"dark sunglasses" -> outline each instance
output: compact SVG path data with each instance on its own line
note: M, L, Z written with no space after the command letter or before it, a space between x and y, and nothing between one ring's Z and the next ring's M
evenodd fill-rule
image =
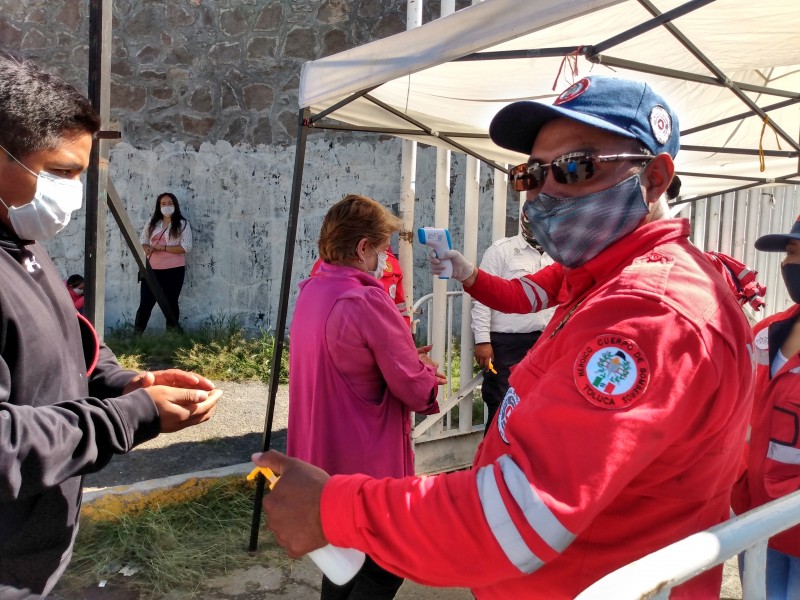
M597 163L619 161L649 161L656 157L651 155L626 153L611 155L594 156L590 153L580 152L566 154L549 163L542 163L535 160L513 167L509 172L509 184L514 191L520 192L536 189L542 186L549 170L557 182L563 184L573 184L585 182L593 176Z

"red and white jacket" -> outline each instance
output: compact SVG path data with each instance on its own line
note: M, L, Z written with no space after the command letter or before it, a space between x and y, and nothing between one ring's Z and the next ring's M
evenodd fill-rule
M751 421L751 431L746 459L747 471L734 489L732 504L737 515L800 489L800 353L788 357L788 361L774 376L770 378L771 363L800 314L800 305L794 305L788 309L763 320L754 327L756 360L757 366L755 397ZM800 525L779 534L770 540L769 545L782 552L800 557Z
M688 240L689 226L686 220L665 220L644 225L579 268L565 270L557 311L535 346L512 373L509 393L478 451L471 470L430 477L376 480L363 476L332 477L323 490L321 513L325 535L333 545L360 548L389 570L428 585L471 587L477 599L570 599L602 576L663 546L725 520L750 412L753 385L752 334L741 310L719 273ZM499 310L528 311L549 296L537 282L506 281L481 272L469 291L476 299ZM722 569L716 569L676 589L671 598L718 599Z

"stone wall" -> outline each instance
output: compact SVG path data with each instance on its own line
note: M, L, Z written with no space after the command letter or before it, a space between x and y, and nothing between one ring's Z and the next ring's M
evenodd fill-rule
M182 322L191 328L216 315L235 315L247 329L273 329L283 266L288 204L291 189L299 75L301 63L404 30L406 5L402 0L326 1L252 0L114 0L111 116L122 132L122 141L112 146L109 172L135 226L140 229L151 214L157 193L170 190L177 195L194 231L194 248L187 258L187 279L181 299ZM293 279L296 283L308 272L316 255L316 241L322 217L331 203L352 192L370 195L399 211L400 142L394 138L352 134L314 133L309 139ZM0 45L16 49L85 90L88 44L88 1L67 0L0 0ZM106 328L131 323L138 303L135 263L109 215L106 281ZM83 271L83 211L48 247L64 275ZM435 150L420 147L415 215L418 226L433 223ZM451 229L456 247L462 247L464 156L454 155L451 183ZM480 251L490 242L491 194L489 175L483 168ZM422 247L415 248L416 297L428 292L431 286ZM425 21L439 11L437 3L425 8ZM164 323L157 309L152 322L155 329Z

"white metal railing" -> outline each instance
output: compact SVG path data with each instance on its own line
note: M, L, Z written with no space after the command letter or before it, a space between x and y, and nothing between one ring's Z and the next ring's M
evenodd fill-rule
M461 381L458 391L453 391L453 378L455 374L454 360L456 341L453 334L454 304L464 293L463 291L448 291L446 295L445 324L445 342L444 361L439 368L447 377L447 382L443 388L445 398L439 398L440 413L428 416L415 426L412 432L412 439L419 440L423 435L443 436L459 429L453 426L454 416L458 414L458 420L467 419L470 425L469 431L473 431L472 422L472 402L460 404L464 399L471 398L474 391L481 383L483 379L482 370L469 381ZM434 293L419 298L412 306L412 330L420 345L428 344L432 338L434 325L430 317ZM472 363L472 353L466 357L459 353L462 361L466 360ZM423 332L418 331L418 326L424 321Z
M767 543L769 538L800 523L800 490L750 511L712 528L692 535L646 556L611 573L592 585L577 596L575 600L638 600L642 599L667 600L672 588L679 585L745 551L748 555L743 584L743 600L764 600L766 596L765 568Z

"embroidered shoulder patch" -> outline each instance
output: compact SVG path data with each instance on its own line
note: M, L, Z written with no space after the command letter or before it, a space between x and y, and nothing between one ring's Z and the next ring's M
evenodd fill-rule
M633 340L613 334L602 334L588 341L579 352L574 367L574 381L579 391L590 403L605 409L624 409L634 404L646 390L650 377L649 363L641 350Z
M510 444L505 434L505 431L510 415L519 402L519 398L513 387L509 387L504 397L503 401L495 419L498 425L498 429L502 440L507 444Z
M755 345L757 349L762 350L768 350L768 328L765 327L756 334L755 339Z

